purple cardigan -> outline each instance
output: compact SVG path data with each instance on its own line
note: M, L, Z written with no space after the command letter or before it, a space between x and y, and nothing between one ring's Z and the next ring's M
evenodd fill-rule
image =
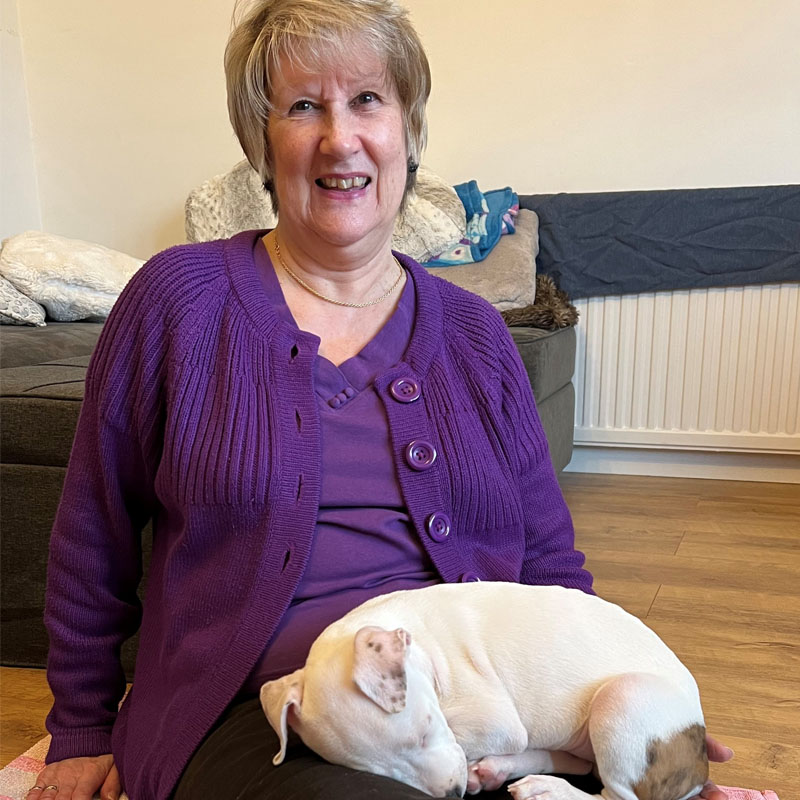
M152 258L129 283L109 317L88 370L85 397L51 542L45 617L51 641L47 675L56 700L46 723L53 737L47 761L113 752L126 791L137 800L167 799L193 751L236 694L276 628L303 573L315 525L320 491L320 426L311 377L318 339L280 320L268 302L253 263L254 231L230 239L172 248ZM412 522L443 581L481 579L556 584L591 591L591 578L574 548L572 523L554 474L527 375L500 315L485 301L429 274L409 258L400 258L415 280L417 307L414 330L404 361L378 376L376 386L387 413L395 467ZM142 624L134 687L118 714L117 705L125 689L118 648ZM153 548L143 615L135 594L141 575L140 529L153 517Z

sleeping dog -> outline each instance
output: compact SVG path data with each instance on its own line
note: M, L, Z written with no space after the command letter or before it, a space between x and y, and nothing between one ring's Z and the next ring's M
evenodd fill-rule
M261 687L261 703L281 742L275 765L285 758L288 727L295 730L308 747L330 762L390 777L435 796L461 797L517 779L508 789L515 799L588 800L591 796L550 773L585 773L594 768L604 786L602 800L684 800L699 793L708 776L704 721L697 686L691 674L653 631L617 606L574 589L495 582L440 585L385 595L368 601L326 628L312 645L304 668Z

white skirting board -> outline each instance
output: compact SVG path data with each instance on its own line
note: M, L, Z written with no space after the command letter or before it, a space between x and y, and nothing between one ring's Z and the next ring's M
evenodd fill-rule
M564 472L573 472L708 479L787 483L800 484L800 455L764 453L663 450L647 448L632 448L585 446L577 445L574 449L572 458Z

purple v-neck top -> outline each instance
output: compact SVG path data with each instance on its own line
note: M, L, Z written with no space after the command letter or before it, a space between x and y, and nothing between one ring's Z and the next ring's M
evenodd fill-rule
M314 369L314 386L322 433L322 476L320 504L309 562L291 603L276 632L241 690L246 694L257 694L262 684L302 667L312 643L326 626L369 598L388 592L439 583L441 579L411 524L401 493L391 448L386 411L374 386L374 377L401 361L410 340L415 316L415 290L410 273L397 307L385 325L358 354L337 366L317 353ZM263 281L266 297L283 320L296 326L263 242L259 238L254 245L254 261Z

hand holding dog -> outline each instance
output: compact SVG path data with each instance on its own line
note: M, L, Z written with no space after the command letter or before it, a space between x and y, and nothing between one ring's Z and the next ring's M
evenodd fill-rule
M731 760L734 754L732 749L724 745L707 734L706 739L707 752L709 761L721 763ZM712 782L708 781L699 796L705 800L727 800L727 795Z

